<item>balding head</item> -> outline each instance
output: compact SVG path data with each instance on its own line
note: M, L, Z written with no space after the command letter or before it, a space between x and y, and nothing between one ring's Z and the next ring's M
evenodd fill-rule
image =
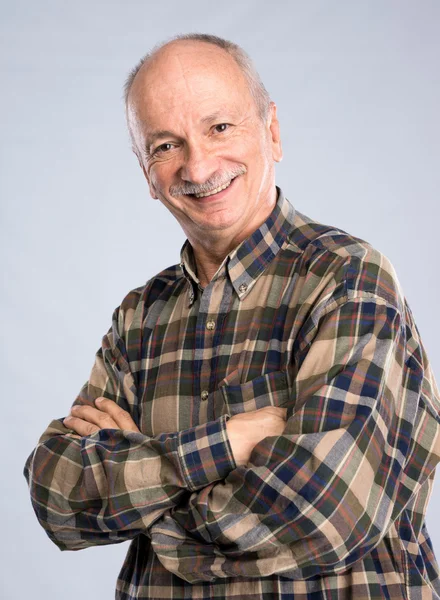
M139 61L129 74L124 86L124 96L129 130L131 135L129 112L129 105L133 96L132 92L136 79L140 76L145 76L147 69L152 66L160 58L169 55L175 51L176 44L185 45L199 44L199 52L208 56L214 48L232 58L241 72L247 84L250 93L255 103L260 118L264 121L268 118L270 103L270 97L262 81L249 56L241 47L234 43L214 35L204 34L181 34L157 45Z

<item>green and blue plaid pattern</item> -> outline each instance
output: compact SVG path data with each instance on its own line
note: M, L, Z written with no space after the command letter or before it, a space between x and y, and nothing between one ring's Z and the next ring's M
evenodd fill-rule
M71 550L132 540L117 582L116 599L204 599L277 600L440 598L439 572L425 523L425 514L440 453L440 409L439 392L412 315L390 262L369 244L336 228L322 225L295 210L278 187L278 202L266 222L226 257L206 289L201 290L190 243L183 244L180 263L158 274L144 285L131 291L115 311L110 329L104 337L89 378L73 403L91 404L98 395L108 397L130 412L142 433L105 429L84 438L63 426L62 418L52 421L24 466L33 505L40 523L60 550ZM235 466L225 424L232 415L272 405L288 408L284 435L268 437L256 446L247 466Z

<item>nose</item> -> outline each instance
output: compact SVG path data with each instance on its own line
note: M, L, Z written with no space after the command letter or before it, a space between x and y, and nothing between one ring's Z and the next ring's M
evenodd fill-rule
M199 143L200 144L190 143L192 144L187 144L184 155L184 160L180 172L181 180L197 184L204 184L217 170L217 159L214 154L210 152L208 148L203 144Z

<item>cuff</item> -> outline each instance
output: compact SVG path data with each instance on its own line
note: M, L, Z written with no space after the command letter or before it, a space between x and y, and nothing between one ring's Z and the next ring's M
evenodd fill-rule
M187 483L188 489L192 491L205 487L211 483L225 478L236 466L225 425L230 415L223 415L218 419L181 432L178 436L178 454L180 461L181 469Z

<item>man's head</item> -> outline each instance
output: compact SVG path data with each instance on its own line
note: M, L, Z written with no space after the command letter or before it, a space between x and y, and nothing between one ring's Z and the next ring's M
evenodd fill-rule
M274 161L281 160L282 154L276 110L246 54L234 44L213 36L192 35L180 37L160 46L142 60L130 74L126 84L127 119L134 150L149 184L152 197L157 198L173 213L190 239L200 239L203 235L237 237L241 231L258 227L273 206L275 196Z

